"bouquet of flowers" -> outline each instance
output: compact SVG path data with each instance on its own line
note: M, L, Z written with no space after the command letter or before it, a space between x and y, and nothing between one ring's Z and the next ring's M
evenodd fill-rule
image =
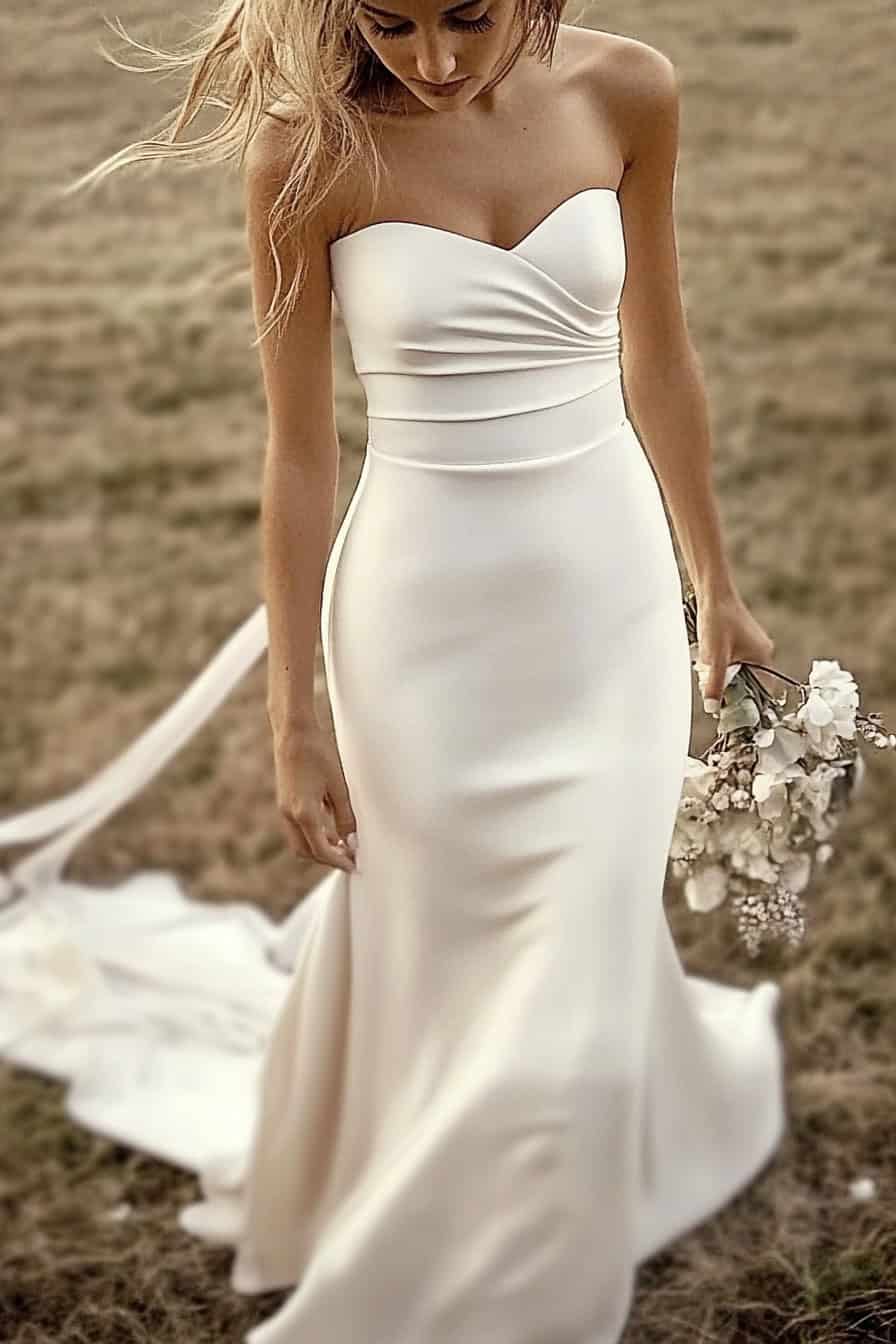
M730 897L739 937L753 958L766 939L780 938L795 946L805 935L805 909L799 893L807 887L816 864L825 864L834 852L829 839L862 782L866 769L858 748L857 734L879 748L896 749L896 735L885 732L879 714L858 712L859 689L851 674L836 660L814 660L806 684L759 664L733 663L727 667L716 738L699 758L689 756L670 851L672 874L682 884L689 908L701 912L713 910ZM690 587L683 602L693 664L703 692L709 668L699 659L696 594ZM757 669L788 683L780 697L773 696L754 674ZM795 687L800 705L787 710L788 695Z

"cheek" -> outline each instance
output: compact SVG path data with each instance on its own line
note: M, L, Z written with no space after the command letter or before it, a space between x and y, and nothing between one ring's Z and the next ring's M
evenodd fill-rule
M408 60L412 57L411 44L407 40L397 39L379 39L365 36L365 42L376 57L389 69L396 70L407 64Z
M516 36L513 11L500 15L496 15L495 27L479 37L469 54L472 60L479 59L482 64L491 66L504 54Z

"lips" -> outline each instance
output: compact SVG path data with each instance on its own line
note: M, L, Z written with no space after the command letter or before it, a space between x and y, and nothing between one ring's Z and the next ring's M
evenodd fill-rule
M416 81L427 91L437 95L445 95L459 88L466 82L469 77L464 77L447 83L439 85L430 84L424 81Z

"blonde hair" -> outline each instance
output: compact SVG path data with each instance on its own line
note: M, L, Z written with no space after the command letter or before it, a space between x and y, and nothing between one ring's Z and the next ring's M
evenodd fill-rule
M395 80L364 40L355 23L356 0L225 0L189 39L170 51L131 38L118 21L106 21L130 45L154 58L156 64L133 66L117 60L101 47L101 53L119 68L139 73L189 71L189 85L183 101L159 123L155 136L131 143L105 159L62 191L66 195L98 182L124 165L176 157L197 163L235 160L241 169L251 140L266 113L284 123L289 170L268 215L268 236L276 279L275 291L253 346L261 342L274 325L285 321L301 294L307 269L304 257L305 220L356 160L366 169L376 197L383 167L367 114L369 107L384 111ZM549 63L566 0L517 0L515 23L517 37L486 90L500 82L524 50ZM177 139L205 106L224 109L217 127L191 141ZM284 292L278 243L288 237L295 249L296 267L290 286Z

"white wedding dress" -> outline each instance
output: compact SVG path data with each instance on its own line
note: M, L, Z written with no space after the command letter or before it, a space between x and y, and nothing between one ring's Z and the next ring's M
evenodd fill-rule
M692 675L678 569L660 491L622 400L618 309L627 261L618 195L598 186L571 194L510 250L410 220L372 223L331 244L333 285L369 404L367 458L327 563L320 625L335 729L358 826L357 873L330 869L280 927L246 904L215 907L191 900L165 869L104 890L63 881L62 867L77 842L146 783L210 715L266 647L265 607L258 607L187 692L116 761L74 794L0 822L0 845L46 840L11 870L0 934L0 1049L15 1062L71 1081L66 1104L76 1121L201 1174L203 1198L181 1211L185 1229L234 1247L232 1286L241 1293L288 1287L282 1306L246 1337L254 1344L613 1344L624 1331L639 1263L727 1203L771 1158L786 1126L776 984L766 979L748 991L684 973L664 914L663 881L689 743Z

